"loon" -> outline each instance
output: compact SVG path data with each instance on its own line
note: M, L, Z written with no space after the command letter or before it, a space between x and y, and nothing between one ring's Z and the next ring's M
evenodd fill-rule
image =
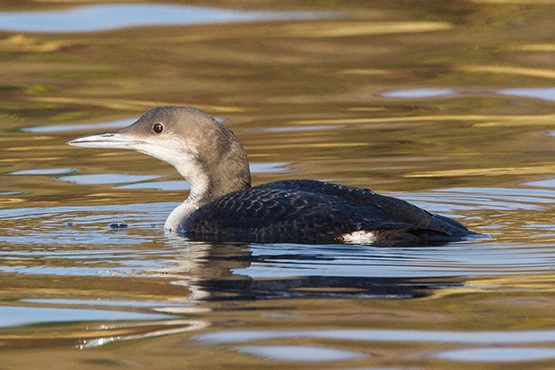
M194 107L166 106L150 109L132 125L111 132L81 137L68 142L69 145L89 148L132 149L171 164L191 184L191 191L185 201L172 211L165 223L165 228L194 240L276 243L319 244L339 243L376 245L380 246L441 244L465 239L477 235L458 222L444 216L433 214L406 201L376 193L371 190L312 180L282 180L251 187L251 177L246 152L232 131L203 111Z

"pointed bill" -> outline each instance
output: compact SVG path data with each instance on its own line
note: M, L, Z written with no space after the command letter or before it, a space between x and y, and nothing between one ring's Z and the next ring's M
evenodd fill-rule
M97 148L120 149L134 149L133 146L142 142L133 138L131 138L123 134L117 133L104 133L102 134L98 134L77 138L73 140L67 142L66 144L74 146L89 148Z

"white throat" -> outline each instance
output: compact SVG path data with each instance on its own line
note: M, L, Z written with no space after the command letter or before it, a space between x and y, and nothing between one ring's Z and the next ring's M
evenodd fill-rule
M209 201L211 192L209 179L205 172L190 163L193 162L185 162L186 164L182 166L175 166L178 172L185 178L190 180L191 189L187 199L172 211L166 220L164 227L173 232L178 232L179 225L194 212Z
M175 233L179 231L178 228L182 221L187 218L195 211L201 206L192 202L188 198L184 201L177 207L173 210L165 221L164 228L170 231Z

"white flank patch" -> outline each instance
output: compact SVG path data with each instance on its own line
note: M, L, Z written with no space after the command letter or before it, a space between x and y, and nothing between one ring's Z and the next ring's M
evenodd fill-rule
M357 231L347 234L342 235L343 239L344 242L356 244L370 244L375 242L376 238L373 232L369 231L365 231L363 230L361 231Z

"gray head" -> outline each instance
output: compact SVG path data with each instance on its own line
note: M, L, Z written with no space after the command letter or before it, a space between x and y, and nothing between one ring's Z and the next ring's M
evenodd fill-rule
M71 145L92 148L131 149L147 154L170 164L192 185L188 201L198 207L220 196L249 188L251 181L247 157L243 148L232 132L202 110L190 107L168 106L150 109L132 125L111 132L83 137L67 142Z

